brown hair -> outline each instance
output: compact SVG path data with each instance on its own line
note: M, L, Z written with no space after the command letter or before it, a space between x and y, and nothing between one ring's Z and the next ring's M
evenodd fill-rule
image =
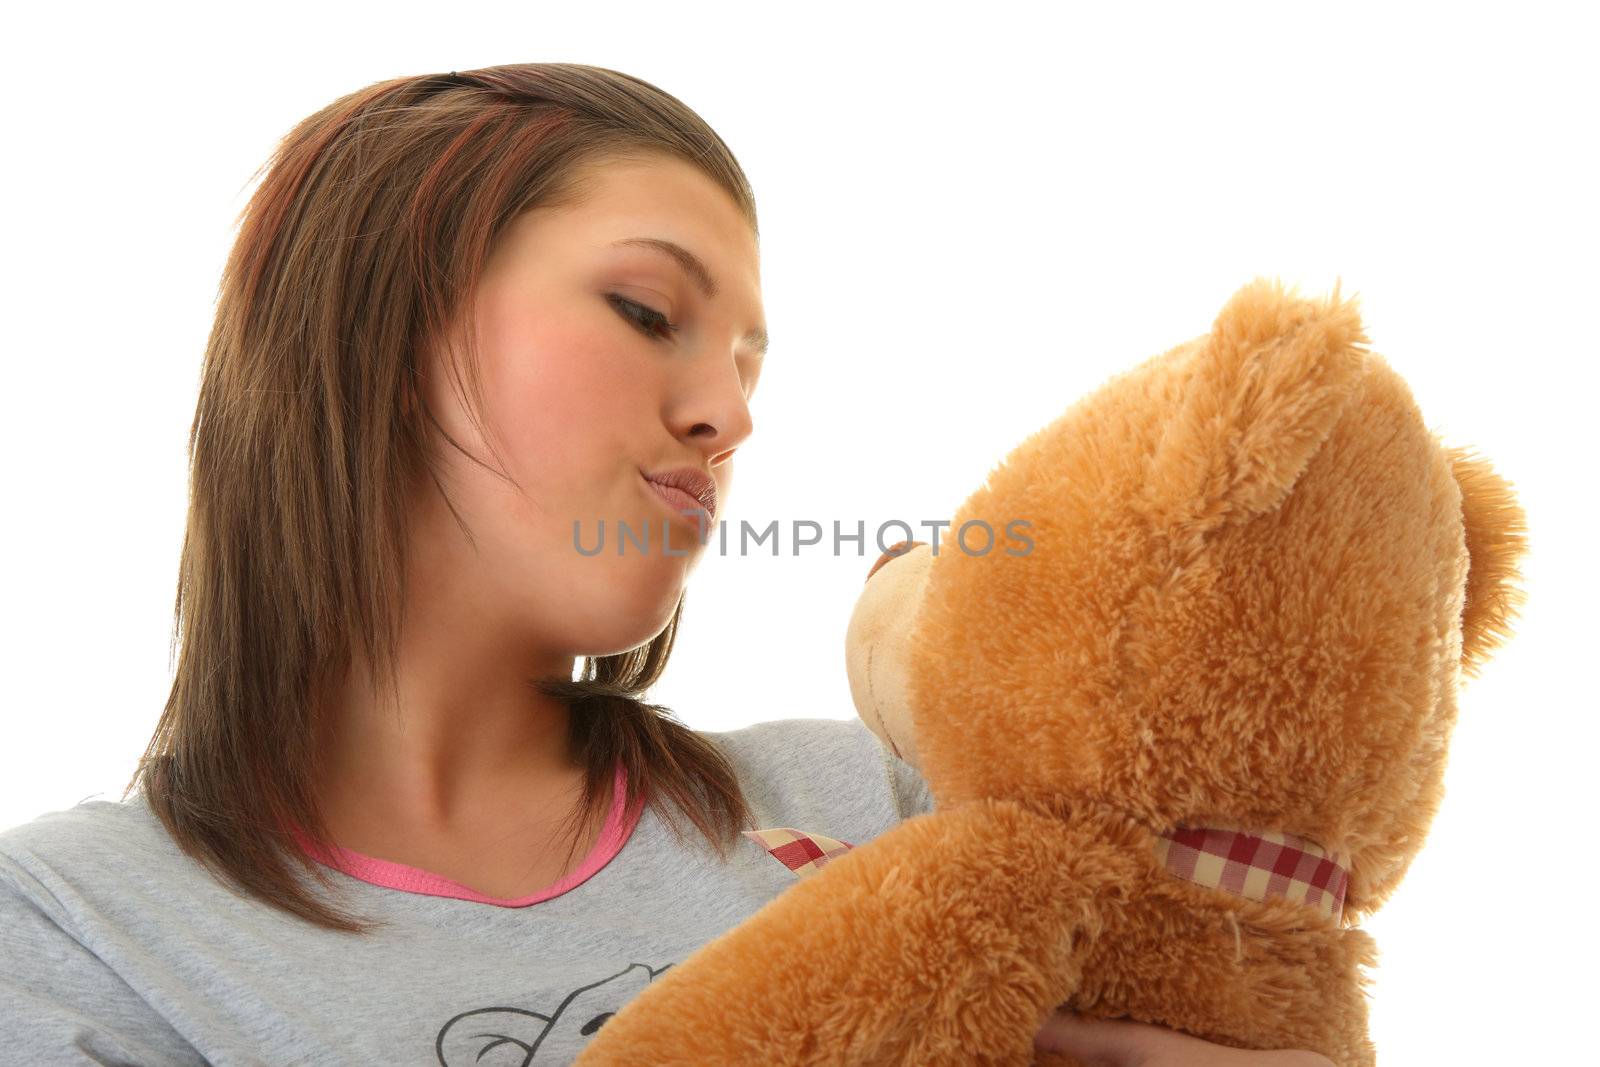
M502 230L527 209L581 203L587 166L670 155L695 164L730 194L758 236L753 194L733 154L714 131L680 101L639 78L602 68L568 63L531 63L387 80L338 98L292 128L263 167L268 175L250 198L224 270L189 442L190 500L178 579L173 642L181 642L172 688L152 738L124 795L141 785L150 806L183 851L257 899L327 928L363 933L375 925L328 908L297 879L301 871L332 881L294 842L292 827L328 843L317 791L322 716L316 694L329 673L349 668L359 638L375 690L396 679L409 489L425 473L450 501L426 448L424 417L443 430L421 400L415 365L471 308L481 269ZM579 679L538 679L537 687L568 702L572 750L587 768L572 839L609 801L617 762L626 770L630 817L648 802L682 836L672 807L682 811L719 853L751 816L732 768L716 744L639 698L664 670L684 607L681 596L669 624L647 644L623 654L586 658ZM468 327L468 411L481 430L482 391Z

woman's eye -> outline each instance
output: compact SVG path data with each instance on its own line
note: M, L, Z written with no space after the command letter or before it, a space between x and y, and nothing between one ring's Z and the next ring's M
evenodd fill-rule
M659 339L667 339L681 328L668 321L666 317L648 307L614 294L609 294L608 298L619 311L645 333ZM666 333L657 332L664 328Z

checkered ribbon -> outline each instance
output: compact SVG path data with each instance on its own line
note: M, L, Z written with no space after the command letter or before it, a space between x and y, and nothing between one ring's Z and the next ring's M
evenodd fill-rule
M832 859L850 850L854 845L824 835L808 833L787 826L742 831L744 836L755 841L799 877L814 873Z
M1308 905L1333 922L1339 922L1350 873L1337 852L1328 852L1309 839L1278 832L1252 833L1229 827L1181 828L1157 836L1156 853L1166 871L1178 877L1261 901L1279 898Z
M1303 903L1335 922L1339 921L1350 874L1337 852L1327 852L1311 840L1287 833L1252 833L1223 827L1183 828L1157 835L1155 852L1165 870L1177 877L1260 901L1276 898ZM799 877L808 876L855 846L847 842L785 826L742 831L744 836L756 842Z

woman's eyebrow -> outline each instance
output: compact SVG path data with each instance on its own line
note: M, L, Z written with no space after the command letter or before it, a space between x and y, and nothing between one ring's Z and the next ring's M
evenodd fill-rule
M668 239L651 237L633 237L613 241L611 246L634 246L646 248L667 254L680 266L696 285L708 301L714 299L719 290L718 285L701 259L686 248ZM767 332L764 327L758 326L747 332L742 341L753 346L758 354L765 354L769 345Z

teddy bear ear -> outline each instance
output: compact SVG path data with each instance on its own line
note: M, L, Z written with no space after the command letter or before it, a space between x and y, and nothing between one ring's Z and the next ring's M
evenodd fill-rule
M1462 617L1461 669L1469 677L1476 678L1490 654L1511 635L1511 624L1526 601L1527 592L1516 584L1523 579L1518 566L1528 548L1525 514L1510 483L1494 471L1485 458L1468 454L1467 449L1453 448L1445 450L1460 492L1468 567Z
M1191 343L1179 400L1152 458L1147 493L1157 508L1186 510L1201 517L1201 525L1245 521L1278 507L1316 454L1353 397L1369 351L1354 297L1341 301L1338 282L1327 301L1305 298L1276 279L1258 278L1234 293L1217 317L1209 334Z

